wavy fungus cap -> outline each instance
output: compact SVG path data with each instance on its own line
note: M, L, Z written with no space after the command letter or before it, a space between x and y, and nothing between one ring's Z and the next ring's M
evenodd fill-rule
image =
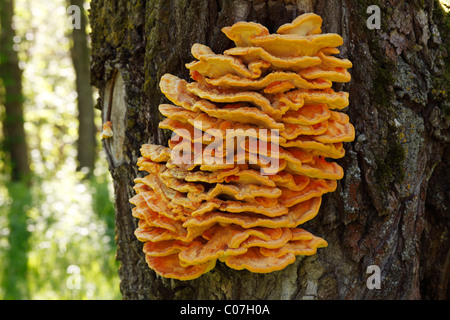
M281 270L293 263L298 255L313 255L328 243L300 227L319 213L323 195L337 190L337 181L344 176L344 169L332 160L345 156L344 142L354 141L355 130L346 114L341 111L349 106L349 94L332 90L333 82L348 82L352 78L348 70L353 65L349 60L336 57L340 52L336 47L342 45L343 38L336 34L322 34L322 18L314 13L307 13L278 28L277 33L271 35L267 28L255 22L239 22L221 30L237 46L217 54L204 44L193 44L191 51L194 60L186 65L191 77L190 82L171 74L162 75L159 83L161 91L170 102L161 104L158 109L165 118L158 127L171 131L173 135L166 146L143 143L137 163L140 174L134 181L135 194L129 201L133 204L132 215L138 220L135 235L138 241L144 242L143 251L148 266L162 277L183 280L192 280L214 269L218 261L235 270L245 269L257 273L267 273Z

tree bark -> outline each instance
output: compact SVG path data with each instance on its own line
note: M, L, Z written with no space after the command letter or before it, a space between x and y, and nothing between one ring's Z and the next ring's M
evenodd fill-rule
M77 151L78 169L85 167L92 171L95 167L96 147L96 129L94 121L94 106L93 93L90 81L90 53L86 29L88 23L83 6L85 0L70 0L70 4L80 7L80 29L74 28L72 31L72 41L71 54L76 76L76 84L78 107L78 119L79 123L78 132Z
M22 87L22 73L19 67L18 53L13 49L15 32L12 26L12 18L14 15L14 2L11 0L0 0L0 76L4 89L4 101L2 101L5 108L5 113L2 118L2 122L4 134L4 148L9 159L11 170L11 181L17 181L28 178L30 171L28 156L28 150L24 126L23 102Z
M104 121L112 120L114 137L103 141L115 187L117 257L120 262L121 291L125 299L448 299L449 256L448 173L444 153L448 145L448 58L446 54L448 43L448 27L438 1L405 1L309 0L287 1L255 0L120 1L93 1L91 5L92 49L91 75L94 83L101 91L97 106L102 109ZM351 83L335 85L335 89L350 92L350 105L347 112L356 130L356 141L346 144L346 157L337 162L345 169L345 178L339 181L337 192L325 195L319 215L301 227L327 240L329 246L308 257L298 257L295 263L281 271L263 274L232 270L220 263L212 271L193 281L179 281L158 277L145 263L142 245L133 234L138 221L130 215L132 206L127 200L133 196L133 179L139 175L136 164L140 146L145 143L165 144L167 138L158 128L159 116L158 105L166 101L158 87L159 78L167 72L189 80L185 64L194 60L189 51L193 43L203 43L219 54L233 45L221 32L221 28L239 21L253 21L263 24L272 32L303 12L315 12L324 19L323 31L337 33L345 38L340 54L353 62ZM381 28L372 30L367 27L367 9L374 1L381 9ZM381 289L368 289L368 268L373 264L381 269Z

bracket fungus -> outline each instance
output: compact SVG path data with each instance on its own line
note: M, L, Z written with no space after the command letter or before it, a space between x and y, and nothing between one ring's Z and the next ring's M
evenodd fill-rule
M344 43L338 34L322 34L322 18L314 13L307 13L280 27L275 34L270 34L267 28L255 22L239 22L222 30L237 46L219 54L202 44L193 44L191 52L195 60L185 65L190 72L191 82L166 73L160 80L160 90L172 104L160 104L159 111L167 118L160 122L160 128L174 132L167 146L143 144L137 166L145 175L134 180L136 194L129 200L133 205L133 216L139 219L135 235L139 241L145 242L143 248L148 266L162 277L184 280L194 279L213 269L218 260L237 270L247 269L252 272L265 273L281 270L295 261L297 255L314 255L318 248L327 247L327 242L299 227L319 214L323 194L335 191L338 181L344 174L343 168L331 160L342 158L345 154L343 142L354 141L355 133L348 116L340 111L349 105L349 95L345 92L334 92L332 82L349 82L351 77L347 69L352 67L351 61L333 56L340 52L336 47Z
M108 121L103 124L103 129L101 133L101 138L103 139L107 139L113 137L112 122L110 121Z

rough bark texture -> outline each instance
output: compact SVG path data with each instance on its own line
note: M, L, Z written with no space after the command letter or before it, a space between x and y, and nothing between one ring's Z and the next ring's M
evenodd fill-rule
M93 46L91 69L93 81L101 93L97 106L103 110L104 120L121 119L118 124L113 121L114 138L104 141L115 186L118 257L120 261L121 290L124 299L434 299L449 297L449 275L448 160L444 156L448 143L448 62L445 54L448 44L448 25L437 1L360 1L354 0L264 1L250 0L130 1L92 1L90 14ZM188 79L188 72L183 65L193 60L189 49L196 42L208 45L216 52L221 52L233 45L221 32L221 28L242 20L262 23L273 33L280 24L292 21L299 14L314 11L324 19L324 32L340 33L345 40L340 53L354 63L351 83L335 87L350 93L351 101L348 113L356 130L356 141L346 144L346 157L339 161L346 173L336 192L325 195L319 215L303 227L328 241L329 246L310 257L299 257L295 263L281 271L268 274L257 274L229 269L219 262L214 270L195 280L185 282L161 278L149 269L145 263L142 246L133 235L137 222L131 215L131 204L127 201L134 193L132 188L133 180L139 174L136 166L140 145L148 142L164 144L167 137L156 127L161 118L156 107L165 100L158 88L159 79L166 72ZM366 25L367 7L375 3L381 7L382 25L380 30L369 30ZM381 270L381 290L369 290L366 285L368 265L378 265Z

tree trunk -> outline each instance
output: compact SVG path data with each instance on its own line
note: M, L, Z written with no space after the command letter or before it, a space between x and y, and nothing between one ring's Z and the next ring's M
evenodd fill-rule
M192 0L188 1L93 1L91 5L92 47L91 75L100 92L98 107L102 109L104 121L111 120L115 136L102 143L106 151L115 188L117 256L120 262L121 291L124 299L428 299L449 298L448 282L450 253L448 207L448 160L443 161L448 142L448 65L444 44L448 44L448 30L438 1L376 1L381 10L381 28L372 30L367 27L367 8L375 1L335 0L264 1L259 0L225 1ZM308 257L298 257L296 262L281 271L265 274L233 270L220 263L212 271L192 281L178 281L159 277L147 267L140 242L133 236L138 221L130 215L132 206L127 200L133 196L133 179L139 175L136 164L141 144L150 143L165 144L167 138L158 128L159 116L158 105L166 101L160 91L157 83L163 74L170 73L188 80L190 76L184 64L194 60L189 51L193 43L205 44L218 54L233 46L220 29L239 21L253 21L263 24L272 32L303 12L315 12L324 19L323 32L339 33L345 39L340 54L353 62L351 83L337 85L335 89L350 92L350 105L347 113L356 129L356 141L346 144L346 157L337 162L345 169L345 178L339 181L337 192L325 195L318 217L301 227L327 240L329 246ZM371 289L367 284L371 264L378 266L381 272L381 289Z
M22 84L21 80L22 74L18 62L18 53L13 49L15 32L12 26L12 18L14 14L14 4L12 0L0 0L0 77L5 91L5 95L3 103L5 108L5 114L3 117L4 147L10 163L11 169L11 181L18 181L28 177L30 170L28 159L28 151L24 127Z
M31 195L29 191L30 169L28 158L28 150L24 125L22 85L22 73L19 67L18 52L13 48L15 33L12 23L14 14L14 2L10 0L0 0L0 90L4 88L4 99L5 113L2 117L2 121L4 136L4 149L10 165L11 181L6 184L9 196L12 201L8 216L8 241L9 247L2 262L6 268L1 285L4 290L4 299L25 299L29 297L27 282L29 238L30 233L27 229L27 206L29 209L31 202Z
M94 120L94 108L93 93L90 81L90 73L89 69L90 59L90 53L86 31L87 23L87 18L84 12L83 4L85 0L70 0L70 4L78 6L81 14L80 19L80 29L74 28L72 31L72 41L71 54L76 76L76 84L78 107L79 112L78 117L79 124L78 131L77 152L78 168L86 168L93 170L95 165L96 147L96 130Z

